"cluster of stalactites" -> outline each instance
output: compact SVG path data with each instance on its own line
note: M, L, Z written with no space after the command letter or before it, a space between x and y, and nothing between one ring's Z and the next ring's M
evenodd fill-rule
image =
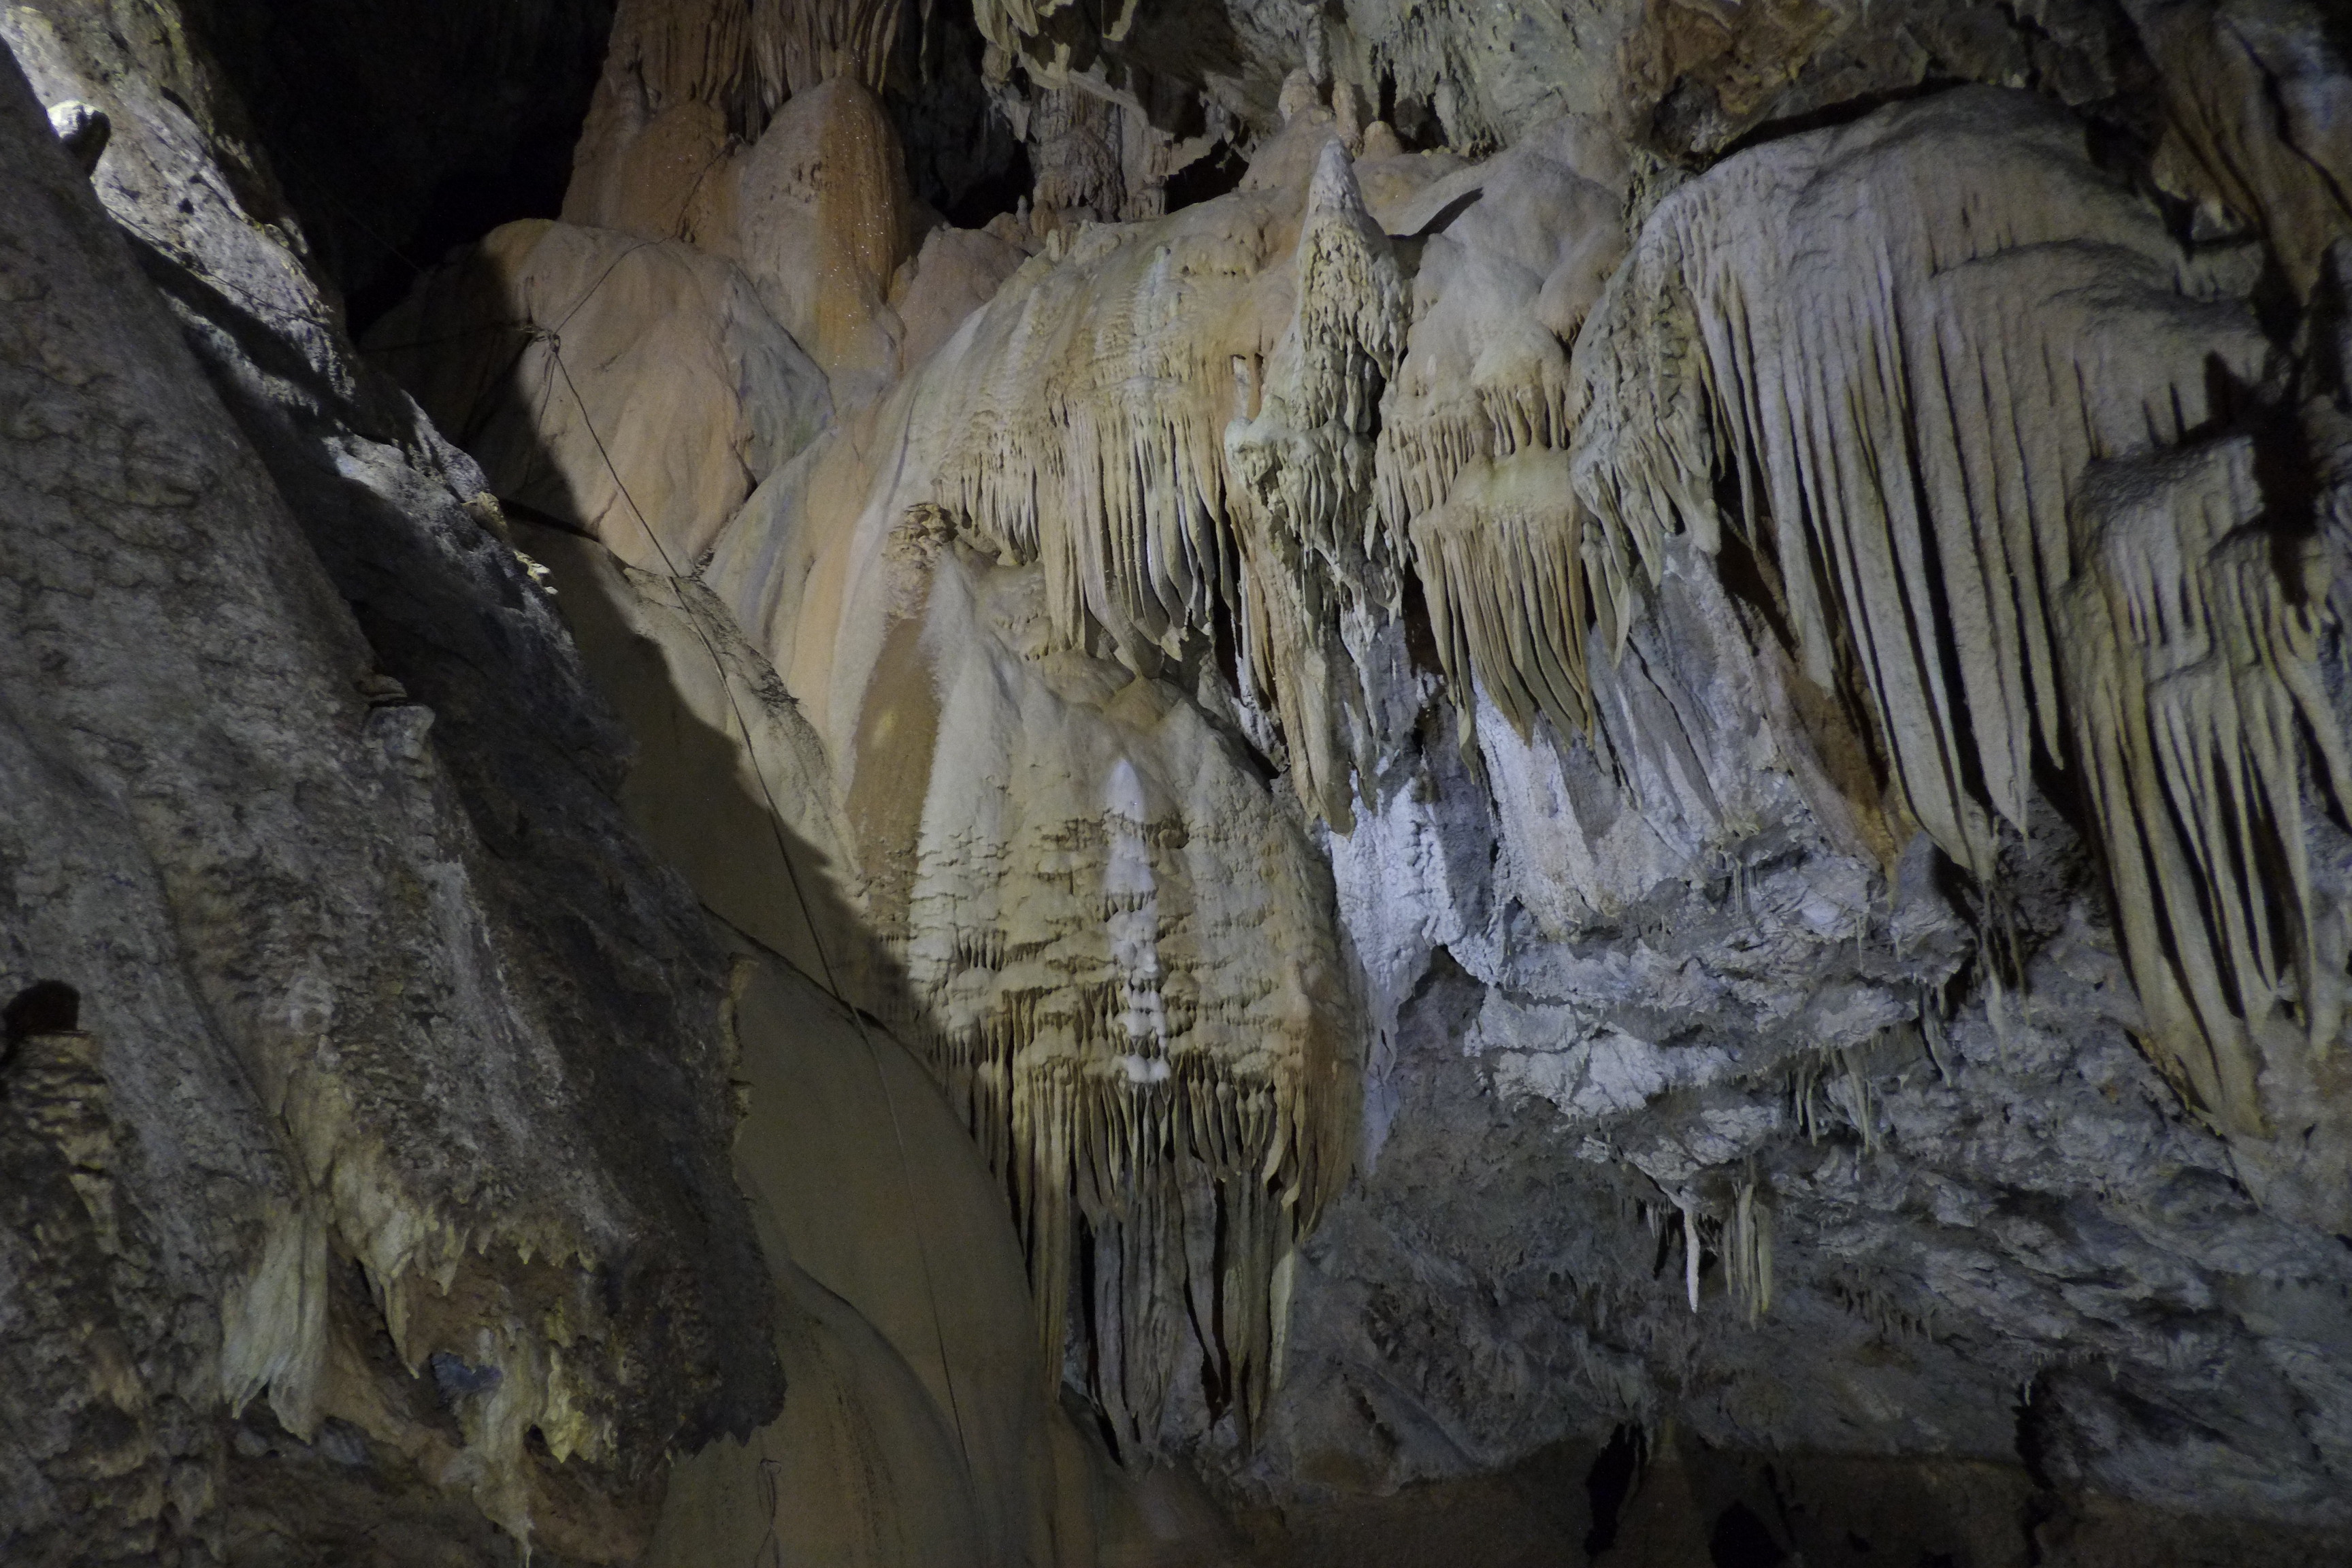
M1189 633L1208 624L1217 604L1234 594L1221 437L1229 400L1201 393L1231 374L1225 366L1138 338L1124 345L1128 363L1108 385L1070 384L1012 355L991 368L987 412L972 422L944 477L942 500L1005 558L1042 566L1051 633L1061 647L1084 647L1097 626L1131 661L1181 650Z
M1051 630L1060 647L1087 647L1098 634L1139 669L1208 646L1228 617L1246 696L1278 714L1301 798L1336 821L1346 822L1359 746L1348 732L1365 706L1347 649L1331 645L1329 627L1350 612L1392 611L1398 596L1394 553L1370 501L1377 408L1401 353L1407 311L1404 287L1385 236L1367 213L1344 149L1333 142L1318 163L1290 269L1288 322L1270 332L1258 314L1269 294L1257 278L1270 214L1244 205L1220 209L1229 233L1190 213L1183 229L1082 237L1067 262L1071 282L1051 278L999 308L1023 316L983 374L940 483L941 500L1004 557L1043 566Z
M1594 621L1583 557L1583 511L1569 484L1566 453L1538 447L1495 462L1476 458L1457 471L1444 503L1420 513L1411 523L1410 537L1442 668L1462 713L1465 752L1474 679L1523 739L1529 738L1539 715L1561 736L1589 731L1595 719L1584 631Z
M1088 1385L1125 1445L1156 1448L1169 1391L1200 1370L1212 1416L1230 1413L1247 1441L1276 1382L1289 1257L1347 1176L1353 1108L1341 1058L1347 1007L1333 989L1338 956L1311 924L1311 887L1281 863L1281 845L1245 826L1188 818L1182 826L1117 820L1107 836L1073 822L1047 830L1060 852L1055 876L950 890L955 867L927 870L925 901L940 925L919 932L905 953L908 974L926 1001L898 1022L919 1041L1011 1197L1034 1288L1044 1364L1059 1370L1074 1330ZM1263 878L1213 889L1207 872L1247 860ZM1123 889L1096 899L1075 891L1108 883Z
M2177 510L2086 505L2086 488L2114 462L2171 447L2224 412L2225 388L2262 378L2268 347L2243 302L2212 296L2143 202L2093 170L2078 124L2023 96L1974 89L1733 159L1662 204L1577 355L1591 401L1578 435L1573 480L1597 521L1585 549L1598 621L1619 637L1675 531L1718 542L1717 481L1738 495L1737 520L1783 570L1787 610L1811 679L1850 681L1866 695L1905 805L1943 849L1980 878L1993 876L2006 822L2021 834L2035 763L2084 763L2125 921L2132 970L2150 998L2150 1047L2219 1121L2258 1128L2249 1032L2286 1004L2282 979L2310 953L2292 713L2335 752L2333 718L2313 700L2312 638L2262 534L2226 548L2202 518L2252 523L2261 508L2250 486ZM2301 982L2308 1025L2332 1035L2335 1007ZM2290 867L2290 889L2273 886L2271 865Z
M1380 502L1391 527L1399 530L1444 503L1462 469L1482 460L1505 458L1521 451L1566 449L1575 419L1570 392L1564 380L1468 387L1461 396L1462 406L1414 421L1392 421L1382 431L1376 459Z
M736 136L753 139L786 98L838 77L850 77L878 91L905 9L905 0L624 0L615 18L607 68L635 74L649 115L686 103L705 103L719 109Z
M1360 440L1372 435L1380 397L1403 351L1407 315L1404 283L1386 236L1366 209L1349 155L1337 140L1324 143L1312 178L1297 254L1298 290L1296 322L1274 358L1269 395L1286 405L1295 423L1338 424Z
M2326 564L2315 542L2282 540L2254 526L2263 509L2250 442L2241 439L2103 469L2077 504L2084 534L2060 620L2074 742L2102 826L2127 953L2161 1061L2195 1099L2242 1132L2263 1132L2255 1079L2264 1057L2298 1037L2314 1052L2326 1049L2341 1023L2340 978L2318 960L2314 892L2305 835L2301 734L2308 734L2336 798L2352 777L2342 737L2316 668Z
M1620 176L1582 122L1567 119L1490 163L1437 181L1394 216L1401 226L1436 222L1413 283L1412 330L1384 400L1374 462L1380 510L1389 533L1411 541L1467 754L1475 757L1475 689L1484 688L1523 738L1541 714L1563 735L1592 725L1592 704L1582 663L1591 612L1581 558L1587 532L1557 454L1570 446L1582 401L1566 351L1625 247Z
M1728 163L1663 204L1613 289L1617 326L1581 363L1594 394L1575 478L1616 546L1594 552L1603 602L1623 605L1639 596L1635 568L1654 581L1665 537L1686 527L1715 542L1714 476L1735 481L1742 517L1786 567L1788 606L1808 676L1824 687L1836 679L1839 644L1850 645L1910 811L1950 855L1979 875L1990 875L2000 841L1987 806L2023 830L2035 742L2054 755L2061 707L2050 630L2053 595L2069 574L2068 502L2092 460L2169 444L2209 417L2211 371L2256 379L2267 347L2245 310L2183 293L2179 252L2152 213L2091 169L2076 127L2023 98L1962 93L1895 121L1909 133L1807 139Z
M1523 740L1530 738L1539 715L1558 735L1595 734L1596 712L1587 665L1587 629L1598 622L1605 647L1622 654L1630 605L1595 601L1587 552L1613 547L1586 529L1586 510L1570 482L1566 452L1573 431L1572 395L1565 377L1545 363L1532 379L1488 385L1473 383L1444 400L1445 406L1405 419L1392 399L1375 458L1381 516L1394 535L1409 541L1465 756L1475 761L1475 692L1483 690Z
M1229 1410L1244 1444L1252 1440L1278 1377L1286 1288L1295 1247L1313 1230L1344 1166L1317 1122L1344 1120L1347 1108L1293 1083L1235 1075L1202 1053L1176 1058L1170 1077L1150 1082L1066 1068L1048 1075L1026 1074L1013 1100L1012 1185L1041 1311L1040 1332L1049 1365L1061 1365L1080 1235L1088 1255L1077 1284L1090 1390L1125 1443L1155 1448L1168 1394L1185 1373L1201 1370L1211 1415Z
M1245 671L1283 718L1296 788L1305 803L1343 831L1351 824L1351 791L1361 764L1378 749L1370 716L1376 707L1348 637L1376 619L1392 619L1400 604L1397 552L1373 502L1374 437L1381 395L1402 354L1408 315L1405 286L1387 237L1367 212L1345 149L1337 140L1324 144L1313 177L1296 256L1297 312L1267 363L1257 416L1228 425L1223 444L1238 504L1234 509L1249 599L1241 653Z

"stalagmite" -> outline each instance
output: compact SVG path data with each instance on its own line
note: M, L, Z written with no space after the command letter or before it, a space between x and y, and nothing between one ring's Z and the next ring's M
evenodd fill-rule
M733 171L737 228L718 246L738 257L772 314L833 376L839 403L859 402L897 375L900 325L886 303L895 272L910 253L909 197L898 137L875 95L854 78L837 78L793 97Z
M1372 435L1381 395L1403 351L1405 300L1401 273L1385 237L1366 210L1345 149L1334 140L1323 145L1311 184L1297 251L1297 314L1265 366L1262 400L1253 417L1226 427L1224 451L1239 483L1234 519L1247 584L1268 611L1252 621L1265 630L1270 647L1262 655L1292 748L1293 778L1302 800L1343 831L1353 822L1349 793L1360 759L1370 773L1375 703L1355 656L1372 637L1372 619L1392 620L1399 593L1394 542L1371 504Z
M528 219L499 228L421 280L417 292L378 324L369 340L373 357L401 379L434 419L468 442L497 495L594 535L633 567L667 570L690 563L708 549L752 487L802 448L833 409L821 374L735 267L679 242L653 243L573 226Z
M566 221L679 237L683 227L723 212L724 164L740 146L756 142L786 100L835 80L854 84L869 94L880 88L906 8L905 0L625 0L618 8L604 70L589 111L562 213Z

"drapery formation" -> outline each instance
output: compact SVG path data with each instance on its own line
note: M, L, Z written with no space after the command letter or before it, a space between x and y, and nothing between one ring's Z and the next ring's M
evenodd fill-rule
M1733 526L1775 558L1805 674L1864 691L1903 805L1947 853L1981 879L1994 876L2005 834L2024 834L2036 762L2083 771L2125 922L2127 954L2149 1006L2149 1048L2210 1117L2239 1131L2261 1131L2255 1037L2292 1015L2315 1043L2334 1034L2332 984L2315 968L2300 830L2298 722L2331 761L2342 744L2316 686L2312 591L2288 569L2243 447L2214 447L2205 431L2231 417L2231 391L2260 381L2269 348L2239 289L2199 268L2138 196L2094 170L2078 123L2027 98L1974 89L1736 157L1662 203L1578 355L1590 401L1573 456L1576 491L1601 523L1584 552L1600 621L1621 637L1670 536L1687 530L1709 546ZM2171 489L2126 485L2114 465L2189 443L2195 477Z

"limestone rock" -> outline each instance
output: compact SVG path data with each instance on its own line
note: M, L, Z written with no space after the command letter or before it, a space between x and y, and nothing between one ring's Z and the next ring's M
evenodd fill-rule
M737 179L739 212L738 253L772 314L834 377L843 404L862 400L897 376L901 327L885 301L898 267L912 254L904 169L896 133L873 96L854 81L840 79L793 98L745 158Z
M2337 720L2315 693L2312 631L2294 632L2287 603L2309 590L2203 561L2220 534L2148 543L2147 565L2126 567L2083 497L2095 459L2122 459L2179 441L2215 415L2229 384L2258 381L2269 349L2248 310L2204 280L2142 205L2095 178L2071 127L2029 101L1980 90L1734 160L1661 205L1588 360L1599 397L1579 459L1578 489L1611 526L1598 600L1628 605L1654 542L1685 526L1708 543L1727 525L1691 477L1712 469L1738 477L1740 517L1769 517L1792 621L1809 679L1826 686L1848 646L1908 809L1957 861L1990 876L1999 852L1994 814L2022 832L2033 758L2089 768L2128 931L2147 907L2135 840L2158 777L2206 778L2200 748L2250 746L2245 778L2277 824L2289 897L2284 949L2308 952L2313 934L2303 908L2298 763L2268 736L2287 722L2274 703L2298 703L2333 779ZM2139 927L2127 950L2154 1005L2149 1044L2221 1125L2255 1136L2264 1128L2245 1030L2261 1030L2284 959L2252 951L2226 910L2253 895L2244 829L2210 822L2187 827L2185 858L2157 850L2177 893L2212 913ZM2169 702L2107 674L2114 649L2172 637L2154 605L2180 603L2196 628L2208 570L2230 577L2231 630L2188 632L2198 652L2247 666L2247 693L2220 712L2181 695L2220 734L2159 759L2143 749L2126 778L2120 758L2142 726L2171 727ZM1807 294L1808 277L1854 277L1863 266L1784 276L1785 258L1874 232L1850 220L1858 186L1876 194L1877 297L1858 308ZM2158 577L2103 624L2061 609L2060 595L2081 572ZM2183 977L2232 973L2231 1008L2209 1001L2195 1023L2171 996ZM2334 1034L2333 986L2313 972L2299 993L2309 1029ZM1761 226L1736 241L1706 231L1734 211ZM2243 489L2233 524L2258 521L2261 503ZM1644 317L1639 361L1613 356ZM1652 323L1689 311L1681 342ZM1996 297L2010 313L1999 337L1985 330ZM2057 726L2071 712L2080 731L2071 750Z
M288 62L350 60L214 0L197 16L37 0L1 19L46 104L83 103L115 128L87 183L31 113L47 205L1 291L71 352L19 354L27 389L5 400L32 523L1 584L76 574L68 617L42 599L12 658L0 764L0 1472L47 1555L815 1556L886 1563L2300 1562L2339 1558L2352 1520L2345 34L2304 0L635 0L460 19L425 5L414 40L361 0L352 36L388 57L289 86ZM357 224L555 211L549 147L573 152L565 221L509 224L429 273L364 363L341 325L380 308ZM75 275L95 192L211 385L159 370L169 328L77 348L137 290ZM406 105L348 216L288 126L365 123ZM221 405L90 422L118 384L86 358ZM205 549L76 542L125 515L199 515ZM499 165L499 148L588 100L581 29L612 25L587 122ZM485 100L486 51L548 105Z
M93 194L12 68L5 77L9 509L7 914L0 991L59 981L80 993L80 1089L46 1036L13 1043L12 1119L48 1103L22 1154L32 1204L10 1238L5 1341L18 1387L56 1396L55 1414L9 1427L9 1551L73 1561L108 1551L165 1561L296 1523L297 1469L232 1465L230 1428L381 1446L388 1496L374 1523L427 1519L444 1494L570 1553L625 1554L647 1522L638 1482L667 1443L761 1415L778 1387L764 1344L741 1338L766 1310L751 1237L716 1160L725 1137L716 964L690 910L593 787L555 792L572 824L561 852L516 843L545 824L502 769L611 745L611 733L516 563L467 558L454 541L488 539L449 487L467 460L427 437L403 450L370 421L397 397L343 358L340 387L310 368L337 353L331 332L271 339L274 322L156 247L143 257L184 315L169 310L99 198L138 224L141 172L201 147L126 110ZM404 605L370 609L373 647L296 514L304 507L353 586L396 560L412 603L436 604L446 647L503 635L511 664L550 677L543 709L508 709L486 738L482 708L402 637ZM213 280L266 279L247 229L215 238L190 201L178 242ZM443 710L362 695L383 658ZM52 1438L106 1406L106 1450ZM73 38L52 38L42 70L80 69ZM289 416L304 406L339 411L299 437ZM617 1119L596 1109L597 1083L636 1109Z
M769 314L741 270L687 246L541 221L506 226L434 276L371 334L372 352L443 426L464 433L497 494L607 541L630 563L651 568L698 558L750 490L803 447L832 411L818 369Z

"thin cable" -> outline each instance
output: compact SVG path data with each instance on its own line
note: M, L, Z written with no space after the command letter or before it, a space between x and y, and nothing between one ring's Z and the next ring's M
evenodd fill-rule
M722 659L684 593L685 579L626 487L593 425L586 405L562 357L559 337L549 332L550 359L562 374L581 413L583 423L620 493L679 588L679 605L713 665L744 741L745 751L767 808L770 827L819 963L827 994L848 1013L866 1052L889 1115L933 1327L936 1347L961 1450L969 1478L972 1461L944 1337L943 1325L902 1126L886 1069L861 1011L846 1000L827 954L783 832L782 813L757 759L751 731ZM584 298L565 319L587 302Z
M731 150L732 136L722 136L719 146L703 164L689 185L680 205L671 238L675 241L686 242L694 199L709 170Z
M118 226L144 244L152 254L213 288L215 291L245 306L250 311L276 316L326 331L334 330L331 321L264 300L206 264L192 248L154 233L124 214L110 207L107 211Z
M559 339L561 331L592 300L620 265L641 249L661 242L652 238L641 238L614 258L579 300L552 327L546 329L551 339ZM583 422L587 418L583 402ZM616 486L620 482L615 469L614 476ZM635 502L630 503L634 511Z
M782 1546L777 1533L776 1519L780 1500L777 1479L782 1468L782 1462L767 1456L765 1436L762 1433L758 1473L766 1528L761 1541L754 1550L752 1561L753 1568L783 1568Z

